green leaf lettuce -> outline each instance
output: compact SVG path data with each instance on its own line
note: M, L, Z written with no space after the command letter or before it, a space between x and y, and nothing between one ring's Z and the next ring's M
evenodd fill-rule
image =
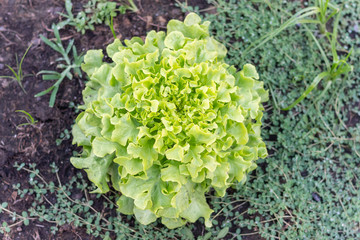
M82 68L90 78L83 93L84 111L77 118L73 128L74 144L84 147L82 155L71 159L73 165L86 171L90 180L97 186L96 192L103 193L109 191L110 183L121 195L117 203L121 212L125 214L133 214L141 224L150 224L158 218L169 228L175 228L204 217L207 228L211 226L210 216L212 211L206 201L205 194L213 187L219 196L224 196L226 189L236 181L245 182L247 173L256 167L255 161L267 155L266 147L260 136L261 121L263 108L262 103L269 98L254 66L247 64L239 72L224 62L227 48L209 36L209 22L201 23L200 17L192 13L186 17L185 21L171 20L168 24L168 33L151 31L144 41L137 37L126 41L124 46L118 39L107 47L107 55L112 59L111 63L103 62L103 53L99 50L89 50L84 59Z

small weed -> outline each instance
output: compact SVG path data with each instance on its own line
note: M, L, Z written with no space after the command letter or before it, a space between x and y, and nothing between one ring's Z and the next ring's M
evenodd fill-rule
M11 218L12 224L10 224L4 221L0 227L0 233L4 234L5 233L9 233L13 227L23 224L26 226L29 225L30 221L36 219L34 218L29 217L28 212L24 211L20 215L8 209L8 203L6 202L4 202L0 204L0 213L7 213Z
M128 10L135 12L139 11L137 7L132 0L126 0L120 1L120 6L118 3L104 0L91 0L84 6L84 10L78 13L75 17L72 11L72 4L71 0L66 0L65 3L66 14L60 13L61 17L62 15L66 19L57 25L61 28L67 25L74 26L78 32L84 34L86 30L94 30L94 25L104 23L109 26L113 31L113 18L117 16L118 13L124 14Z
M342 75L346 76L343 78L346 79L347 75L353 70L353 66L347 62L352 53L352 49L344 59L339 59L337 52L337 37L338 25L341 14L340 10L335 21L331 41L331 49L333 62L330 66L329 60L326 55L323 49L314 35L305 25L307 31L315 42L319 49L324 60L326 66L326 70L317 75L314 79L310 86L305 90L301 96L290 105L282 110L289 110L300 102L317 86L323 78L327 83L324 89L321 94L317 98L317 100L321 98L325 92L329 89L332 83L338 79Z
M69 102L69 108L73 109L75 113L79 113L80 109L79 110L79 105L77 105L73 102L71 102L73 101Z
M322 34L326 34L327 33L326 26L327 22L335 15L338 14L339 10L340 9L329 1L331 0L316 0L315 2L315 6L318 7L319 11L317 14L317 21L319 22L314 22L319 24L320 33ZM332 11L329 13L328 9Z
M31 114L23 110L17 110L14 112L18 112L23 114L22 117L26 119L27 122L25 123L19 124L17 127L25 126L30 125L34 126L38 121L33 118Z
M71 139L70 138L71 136L69 130L67 129L65 129L60 135L58 139L56 139L56 144L57 146L61 145L61 143L65 140Z
M41 71L37 74L43 74L43 80L48 80L52 81L56 80L56 82L49 88L35 95L35 97L39 97L44 95L50 92L52 92L50 97L49 106L53 107L56 99L56 95L58 91L60 85L66 76L70 80L72 80L74 75L77 76L82 77L82 73L80 68L83 60L83 55L78 55L73 39L70 40L68 45L65 49L62 43L59 32L59 29L57 25L52 26L56 40L55 42L51 41L42 35L40 36L43 42L62 55L63 56L55 60L60 63L56 67L63 70L60 74L58 71L45 70ZM69 55L71 51L72 55L72 60ZM73 73L70 72L73 71Z
M116 236L116 239L143 239L147 240L154 239L165 239L169 238L176 239L181 239L184 234L192 234L188 227L163 232L154 224L147 226L140 225L136 223L134 227L129 226L131 216L125 216L116 211L116 206L115 202L117 197L114 193L108 194L90 194L97 187L88 185L88 181L84 179L80 173L76 174L66 183L61 182L58 173L59 169L54 163L50 164L51 171L56 177L56 182L48 181L41 175L35 164L15 163L14 166L19 171L26 171L29 175L30 188L21 188L20 184L12 186L17 192L18 196L23 197L32 196L33 200L32 207L24 214L20 215L8 211L9 215L16 215L19 221L10 225L6 222L6 227L0 228L9 232L14 224L18 225L23 223L27 220L45 221L54 224L50 229L51 234L56 234L63 225L71 224L78 228L83 227L89 235L103 239L110 239L110 235ZM98 198L102 198L102 205L101 210L94 206ZM5 209L8 204L4 203ZM154 232L154 228L159 230ZM17 219L12 218L13 222ZM0 211L4 208L0 207Z
M178 7L180 7L183 12L194 12L198 14L199 14L199 8L198 6L194 6L188 5L188 4L187 0L185 2L181 2L178 0L174 0L177 2L174 4Z
M6 65L8 68L13 74L13 76L0 76L0 78L9 78L15 80L19 85L25 94L26 92L22 84L23 79L28 76L31 76L31 74L24 75L23 73L22 66L24 59L28 52L31 47L31 45L29 45L29 46L22 57L20 62L18 62L18 58L16 54L15 56L16 58L16 62L17 68L16 66L17 71L13 70L15 69L13 68L8 65Z
M111 20L109 26L115 40L117 38L114 28L113 20L113 16L111 16Z

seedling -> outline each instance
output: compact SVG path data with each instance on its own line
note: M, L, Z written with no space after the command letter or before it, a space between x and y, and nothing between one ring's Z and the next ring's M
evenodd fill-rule
M78 113L80 111L79 106L80 105L76 105L74 102L70 101L72 102L69 102L69 108L73 109L75 113Z
M24 114L21 116L25 118L27 122L25 123L19 124L18 127L30 125L34 126L38 121L33 118L31 114L23 110L17 110L15 111Z
M120 1L120 7L116 2L112 2L104 0L91 0L84 6L84 10L80 12L75 16L72 11L72 4L71 0L66 0L65 3L66 14L62 13L58 13L66 19L57 25L61 28L67 25L74 26L79 33L80 31L83 35L87 30L94 30L94 25L104 23L111 28L113 25L112 18L117 16L119 11L122 15L128 10L135 12L139 11L137 7L132 0L128 0Z
M16 63L17 67L16 66L17 71L13 70L15 69L13 68L8 65L6 65L10 70L13 74L13 76L0 76L0 78L9 78L15 80L19 85L25 94L26 92L22 84L22 81L25 77L30 76L32 75L30 74L23 75L22 64L24 60L24 59L28 52L31 47L32 44L30 44L26 51L21 59L20 63L19 64L17 55L15 55L16 59Z
M66 140L70 139L70 133L68 129L65 129L60 135L58 139L56 139L56 145L59 146L60 146L63 141Z
M113 18L111 15L111 20L109 26L115 40L117 37L114 29Z
M44 43L45 43L53 49L58 52L63 56L55 60L60 63L56 66L63 71L60 73L56 71L46 70L41 71L37 74L43 74L43 80L52 80L50 81L56 80L56 82L49 88L35 95L35 97L39 97L44 95L50 92L52 92L50 97L49 106L53 107L56 99L56 95L58 91L59 87L61 83L66 77L70 80L72 80L74 75L82 77L82 73L80 69L81 64L83 60L83 55L78 55L73 39L71 39L68 45L65 49L62 43L57 25L53 25L52 28L54 32L55 38L56 36L56 41L51 41L42 35L40 36ZM69 55L71 50L73 56L72 61ZM73 73L70 72L73 71Z
M336 49L337 41L337 34L338 24L340 16L340 12L336 19L332 36L331 46L333 58L333 63L330 65L329 61L324 51L316 38L308 28L306 28L320 50L321 53L326 65L327 69L316 76L309 87L306 89L300 97L287 107L282 110L289 110L300 102L319 84L323 78L327 83L323 91L317 98L318 99L328 90L333 82L339 78L339 76L343 75L347 76L349 72L353 71L353 66L346 62L352 53L352 49L344 59L339 59Z
M0 205L0 213L6 213L10 216L12 217L13 221L17 220L18 221L13 224L9 225L7 222L3 222L1 226L0 227L0 233L4 234L5 232L8 233L12 230L10 229L21 224L25 224L23 225L28 226L31 220L36 219L34 218L30 218L27 212L25 211L22 212L21 215L17 214L17 213L12 211L8 209L8 203L6 202L2 202Z
M188 1L187 0L184 2L178 1L180 0L174 0L176 1L175 6L180 7L182 11L182 12L186 13L184 12L193 12L198 13L200 12L199 7L200 6L194 6L188 5ZM217 2L213 2L211 4L209 1L210 4L217 5Z
M330 3L330 0L316 0L315 5L316 3L316 7L318 7L319 11L317 15L317 21L319 22L314 22L319 24L319 28L321 33L323 34L327 33L326 26L327 22L335 15L340 11L339 8L334 5ZM329 9L331 10L330 14L327 14Z

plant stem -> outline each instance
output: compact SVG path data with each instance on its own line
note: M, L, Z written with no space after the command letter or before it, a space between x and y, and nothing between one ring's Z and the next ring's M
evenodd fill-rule
M134 2L132 1L134 0L128 0L129 4L131 5L131 9L133 12L137 12L138 10L138 9Z
M113 16L111 16L110 26L109 24L109 26L113 35L114 39L118 38L117 37L116 34L114 30L113 23Z
M326 32L326 25L327 24L323 23L319 25L319 29L321 34L326 34L327 30Z

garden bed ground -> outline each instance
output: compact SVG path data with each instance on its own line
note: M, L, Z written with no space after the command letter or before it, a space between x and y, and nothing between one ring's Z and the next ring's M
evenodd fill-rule
M312 102L315 97L311 94L302 106L291 112L280 112L275 106L289 100L286 96L294 99L305 86L302 82L306 78L300 74L314 75L322 67L316 45L298 33L290 34L285 32L280 40L261 51L262 60L249 56L261 70L266 87L270 87L270 103L266 106L265 121L267 146L271 154L267 160L262 160L254 178L250 176L250 185L243 187L248 190L243 197L231 195L233 190L229 190L229 198L220 200L214 215L218 216L216 235L226 225L232 234L226 232L221 239L234 239L238 233L237 228L241 228L242 239L261 239L259 231L269 238L274 234L281 236L286 233L289 240L301 233L304 239L344 239L360 235L359 204L359 181L355 174L359 172L360 157L358 153L360 110L358 84L358 61L353 61L355 72L348 84L337 83L324 96L324 102ZM57 12L64 12L64 0L2 0L0 4L0 76L12 74L5 65L16 66L15 55L21 57L31 43L32 45L23 63L23 73L32 75L23 79L25 94L14 80L0 78L0 203L8 202L6 209L19 214L29 209L34 201L34 196L21 197L13 186L19 183L22 189L29 188L29 172L18 171L13 166L15 162L28 164L33 163L47 182L68 183L77 173L83 173L72 166L69 160L76 148L71 144L71 138L60 139L60 134L70 130L76 115L74 106L81 104L81 92L84 87L84 79L75 78L71 81L67 79L61 84L54 107L49 108L49 94L35 99L34 95L51 86L50 82L43 81L37 73L42 70L54 70L57 53L41 41L40 34L52 39L51 25L62 20ZM214 22L218 39L227 41L229 48L243 49L247 38L235 39L247 34L249 38L266 33L271 26L266 26L279 12L271 8L244 6L244 10L224 6L226 1L218 1L224 4L217 16L225 22ZM176 1L160 0L134 0L140 9L139 13L126 13L115 18L114 29L121 40L137 36L144 37L149 30L165 30L166 23L171 19L184 19L184 13L175 5ZM76 227L71 223L60 226L55 235L50 234L53 223L31 220L26 227L21 220L12 221L12 216L0 211L0 222L16 223L9 233L0 234L2 239L100 239L86 232L86 227ZM103 49L113 41L113 35L107 25L98 25L94 31L88 31L83 35L69 27L60 32L64 43L73 38L79 53L91 49ZM347 13L340 25L341 31L350 35L343 34L342 45L359 43L358 23L354 19L355 13ZM204 236L207 231L199 221L189 230L176 232L178 238L169 235L169 239L192 239L186 236ZM15 110L25 110L38 121L34 126L17 126L27 121ZM187 4L212 11L206 0L188 0ZM94 208L102 212L101 199L97 199L94 193L87 198L94 201ZM252 227L241 226L242 218L233 225L227 219L235 219L240 214ZM239 51L231 51L230 55L231 63L238 65ZM298 7L296 1L291 1L285 8L291 5L291 12L305 6L303 0ZM252 20L243 25L231 28L235 18L242 24L242 19L248 17ZM73 0L75 12L87 1ZM51 170L50 163L55 163L59 169L58 177ZM135 224L132 218L123 218L131 227ZM161 225L157 224L154 231L162 232ZM337 194L340 190L345 195L339 200ZM152 234L145 239L156 239L158 235ZM246 213L255 206L261 210ZM321 109L315 109L315 104L320 104ZM147 232L139 226L138 231ZM259 11L256 15L250 11ZM353 9L360 9L357 4ZM330 221L335 215L335 221Z

